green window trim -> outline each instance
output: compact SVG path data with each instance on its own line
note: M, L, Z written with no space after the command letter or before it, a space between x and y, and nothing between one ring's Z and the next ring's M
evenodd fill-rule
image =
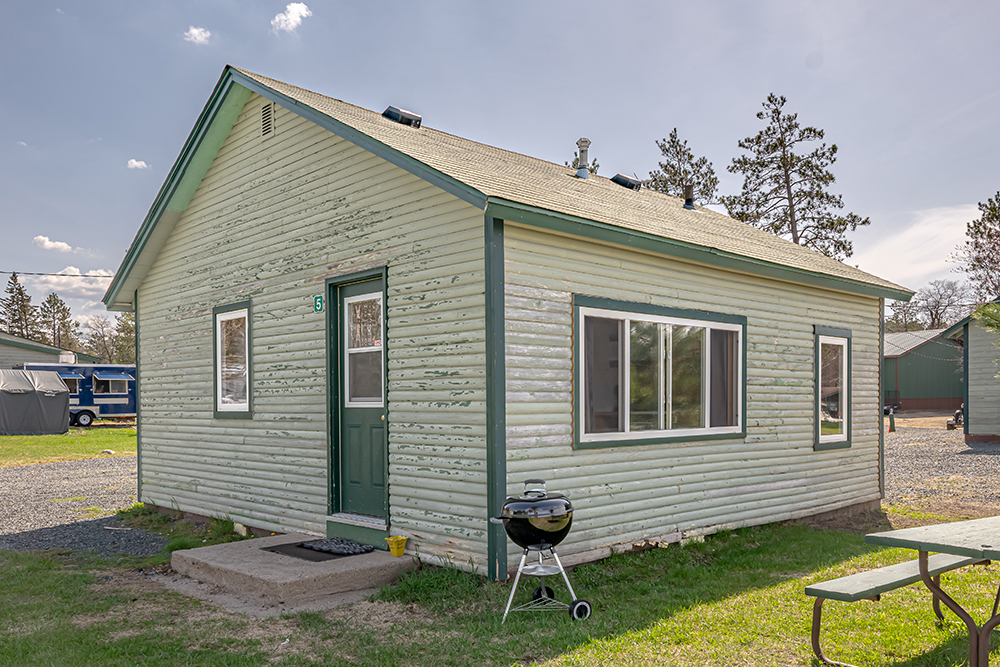
M691 309L674 308L646 303L629 302L582 295L573 295L574 319L574 399L573 412L574 449L587 449L714 440L739 440L746 438L746 382L747 320L744 316ZM662 324L692 324L712 331L733 332L738 338L734 346L737 357L732 365L735 376L732 381L735 394L731 402L735 413L732 426L713 427L704 426L680 430L660 429L629 432L629 399L619 397L619 404L623 413L618 431L586 434L585 429L585 378L586 374L584 340L586 316L626 321L637 315L637 320ZM700 389L704 407L703 424L711 421L710 408L711 380ZM704 368L708 369L707 357Z
M213 344L213 414L216 419L252 419L253 389L252 330L252 317L251 302L247 300L213 308L212 334ZM241 310L245 313L245 341L244 345L245 355L246 405L239 404L233 407L222 408L221 393L221 375L222 371L220 341L220 323L237 317Z
M814 450L821 451L851 448L852 426L852 412L851 408L852 392L852 333L850 329L818 325L814 325ZM840 367L841 387L837 402L839 418L844 425L842 433L823 434L823 398L822 373L823 361L821 356L823 344L841 346L844 351Z

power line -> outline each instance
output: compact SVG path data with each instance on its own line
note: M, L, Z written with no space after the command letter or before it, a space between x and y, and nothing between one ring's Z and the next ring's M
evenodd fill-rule
M7 271L0 270L0 273L5 274L29 275L32 276L54 276L65 277L88 278L104 278L111 279L115 277L114 274L110 275L96 275L74 274L52 273L29 272Z

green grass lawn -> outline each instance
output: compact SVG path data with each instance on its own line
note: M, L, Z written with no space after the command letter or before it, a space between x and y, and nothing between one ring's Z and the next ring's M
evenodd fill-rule
M62 461L79 460L111 456L100 452L106 449L114 451L116 456L135 456L137 451L135 428L71 428L67 434L59 435L25 436L0 436L0 467L10 467Z
M566 612L512 614L503 626L500 621L510 587L451 569L424 567L381 591L373 600L333 610L259 619L225 612L207 604L125 579L142 579L123 565L59 555L0 553L0 665L448 665L524 665L540 663L556 666L627 665L747 665L755 667L814 664L809 642L812 600L802 593L806 584L913 557L910 552L869 548L860 535L796 525L776 525L719 534L704 541L615 556L603 562L577 568L569 576L579 595L593 602L594 615L586 621L574 623ZM967 664L967 636L963 625L948 611L944 624L935 622L928 592L918 585L884 594L881 602L826 603L823 646L831 658L860 665L939 666ZM961 602L969 604L981 620L990 610L1000 565L945 573L942 584ZM169 521L132 511L135 520L152 521L169 530ZM529 577L518 592L524 602L537 581ZM548 578L558 598L566 599L565 585Z

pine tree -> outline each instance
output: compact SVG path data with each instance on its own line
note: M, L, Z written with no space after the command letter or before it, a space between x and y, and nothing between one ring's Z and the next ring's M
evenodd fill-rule
M134 313L128 312L123 312L118 314L115 321L114 342L114 362L121 364L135 364L135 332Z
M757 114L758 119L768 121L768 125L756 135L742 140L737 145L751 154L735 158L727 169L732 173L745 175L740 195L722 197L722 201L732 217L837 259L853 255L853 244L845 238L845 233L870 224L870 220L852 213L842 216L835 213L843 207L842 196L829 193L826 189L836 181L828 167L836 161L837 146L822 144L810 153L800 154L802 144L823 140L824 131L813 127L800 127L796 115L783 112L786 98L771 93L763 104L764 110Z
M70 307L53 291L46 298L39 307L40 323L40 330L43 341L61 349L75 350L79 343L80 332L78 323L72 319Z
M16 272L12 273L5 290L6 297L0 300L0 317L7 333L29 340L38 340L41 336L39 329L38 314L37 308L31 304L31 298L20 283Z
M981 214L979 219L967 223L966 235L967 239L957 250L952 258L965 264L957 270L967 274L976 297L980 302L990 301L1000 296L1000 239L1000 191L992 198L978 204Z
M106 363L115 363L114 329L108 319L102 316L92 316L87 320L84 345L86 353L100 358Z
M655 142L660 150L663 160L658 163L659 169L650 172L649 179L644 184L649 188L672 196L683 197L685 185L693 185L695 200L703 205L718 204L717 193L719 181L714 171L713 165L705 157L695 158L686 141L680 141L675 127L667 138Z
M574 169L579 169L580 163L579 153L574 150L574 158L572 162L564 162L565 165ZM588 166L588 172L592 174L596 174L600 166L595 157L590 162Z

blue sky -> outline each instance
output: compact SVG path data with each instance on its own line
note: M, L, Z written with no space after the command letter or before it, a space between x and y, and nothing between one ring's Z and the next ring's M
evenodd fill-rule
M842 194L847 210L872 218L872 226L853 235L855 254L848 262L915 290L938 278L961 279L947 259L982 202L1000 189L997 128L1000 3L975 2L602 2L551 0L544 2L362 2L194 0L165 3L38 1L6 5L0 36L0 271L114 273L225 65L232 64L379 111L391 104L421 113L427 126L556 162L571 159L577 138L586 135L606 177L619 172L646 177L659 157L654 143L676 127L695 153L713 161L724 193L736 193L743 181L724 169L739 152L737 142L763 127L754 116L769 93L783 94L803 125L819 126L839 149L833 192ZM103 314L104 278L26 277L36 304L55 289L79 315Z

